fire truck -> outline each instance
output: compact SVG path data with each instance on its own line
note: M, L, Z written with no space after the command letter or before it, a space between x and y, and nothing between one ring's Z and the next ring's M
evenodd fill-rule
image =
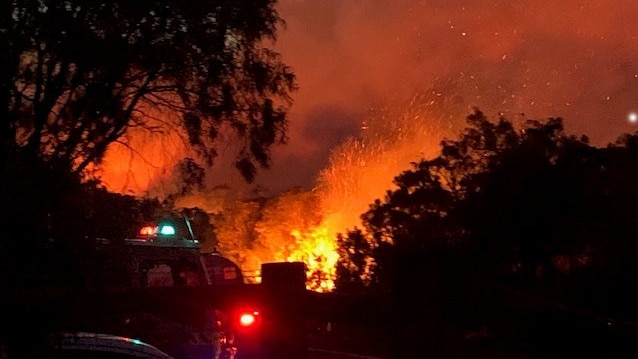
M82 289L51 291L43 294L22 296L10 301L16 303L14 313L22 313L34 319L33 324L40 327L35 332L89 332L120 336L148 343L177 359L231 359L303 357L303 348L293 353L286 348L302 348L303 333L291 318L298 318L299 306L291 303L301 303L305 290L305 272L300 263L266 263L263 268L265 276L262 284L246 284L239 266L216 252L202 254L199 243L191 233L184 235L175 221L160 221L145 225L129 238L116 240L97 237L90 256L90 263L84 271L85 282ZM14 323L30 334L30 322L20 317ZM296 280L290 280L280 273L297 273ZM298 283L292 291L291 283ZM188 229L188 219L184 217ZM27 335L14 335L19 338Z
M121 241L97 239L96 244L100 267L105 269L94 280L95 286L112 293L119 293L118 313L122 326L118 334L141 339L156 346L177 358L220 358L227 359L264 357L262 346L264 342L262 312L266 298L262 285L245 284L241 269L234 263L217 252L201 253L200 244L192 232L188 218L184 215L181 229L176 219L143 225L136 235ZM186 234L182 233L185 226Z

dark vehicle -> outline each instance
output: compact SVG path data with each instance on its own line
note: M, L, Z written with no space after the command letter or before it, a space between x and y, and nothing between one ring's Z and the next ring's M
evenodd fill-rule
M260 336L247 334L257 334L260 323L259 294L256 286L245 284L241 270L235 263L217 253L201 253L198 241L178 234L176 226L170 223L162 223L156 226L146 224L135 237L122 240L97 239L96 244L95 267L101 270L91 270L90 285L99 292L115 293L117 298L117 312L122 324L120 334L141 339L156 346L177 358L231 358L258 357Z
M158 227L144 226L136 237L121 241L105 239L96 239L96 256L100 262L99 266L106 270L92 278L94 286L109 286L113 288L141 288L174 287L211 285L240 285L244 284L243 276L240 269L235 263L215 252L211 253L200 253L200 246L197 240L176 237L176 230L172 225L164 224Z
M51 347L48 351L49 357L56 359L172 359L169 355L165 353L153 346L136 339L104 334L79 332L80 333L56 333L52 335L50 339Z
M0 353L7 351L9 357L19 357L21 349L30 346L34 354L25 357L41 357L39 348L46 348L46 336L51 333L103 333L148 343L176 359L266 359L293 356L279 355L289 347L301 353L304 349L304 333L292 318L302 321L297 302L302 301L305 288L305 275L303 264L294 266L295 280L267 274L272 271L265 270L263 284L246 284L239 266L217 253L201 253L199 243L191 235L182 236L170 222L144 227L126 239L95 239L93 245L86 246L83 263L76 268L82 280L72 286L57 286L6 290L2 292L5 302L1 310ZM263 264L266 268L280 263ZM288 289L293 284L295 291Z

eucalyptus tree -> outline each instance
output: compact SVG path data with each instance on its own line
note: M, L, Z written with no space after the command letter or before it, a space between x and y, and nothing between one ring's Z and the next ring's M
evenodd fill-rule
M99 163L109 145L118 140L133 126L154 128L158 123L151 121L150 110L172 112L187 139L204 161L211 163L215 156L222 129L227 129L234 135L229 138L237 144L236 165L246 179L252 180L258 167L267 167L270 161L269 148L272 144L285 141L286 115L295 86L294 73L282 61L280 55L268 47L282 22L275 8L275 0L112 1L94 0L10 0L1 4L0 27L0 117L2 121L0 133L1 155L5 162L19 154L20 161L39 160L78 175L92 163Z
M134 127L154 131L177 131L193 152L180 168L190 186L202 179L204 167L213 163L221 143L233 143L236 167L249 182L258 170L270 166L270 146L286 140L287 114L296 85L293 71L271 47L283 22L275 8L276 0L141 0L137 1L69 0L7 0L0 3L0 179L0 225L22 235L18 239L0 241L1 254L12 260L2 272L14 273L34 270L21 268L19 264L38 261L17 259L16 253L25 255L51 243L47 241L52 232L62 233L68 248L76 248L84 237L72 223L89 222L91 201L81 182L86 172L102 160L109 145L119 141Z

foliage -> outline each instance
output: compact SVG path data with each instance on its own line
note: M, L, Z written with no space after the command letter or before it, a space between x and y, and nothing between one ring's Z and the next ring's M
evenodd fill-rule
M257 235L257 240L263 248L271 247L273 252L278 254L269 258L272 261L285 261L299 245L296 243L297 239L294 235L293 231L303 232L318 225L321 218L321 212L319 206L319 202L314 193L298 188L294 188L270 199L265 203L260 220L255 227L255 231Z
M374 264L373 260L375 252L371 242L365 236L361 230L357 229L349 232L347 237L342 234L338 234L337 238L339 259L337 266L336 273L337 277L335 286L338 291L347 292L355 291L369 284Z
M208 246L202 248L206 251L217 250L225 256L235 262L244 270L257 270L259 265L258 260L252 253L256 245L256 236L254 232L254 228L261 216L260 212L262 207L261 201L247 201L238 203L231 208L225 209L222 215L216 216L213 221L216 231L217 242L215 249Z
M269 148L275 143L285 141L286 112L291 102L290 94L296 87L293 73L267 45L275 37L278 26L283 23L275 9L275 1L168 1L16 0L2 2L0 10L0 158L1 197L0 211L3 227L22 234L21 240L5 240L0 243L1 260L8 268L33 259L10 258L19 254L28 257L47 244L51 236L61 236L71 246L89 233L69 229L84 226L89 230L102 221L123 219L129 211L109 212L115 204L91 208L86 205L101 195L98 182L81 183L93 164L99 165L108 146L116 141L125 144L123 135L132 127L155 131L176 131L193 150L196 158L186 158L175 168L184 180L183 193L202 185L204 167L211 164L222 140L236 144L236 166L248 181L253 179L258 167L267 167L270 161ZM104 216L93 216L91 211L102 211Z
M394 181L398 188L388 192L384 200L377 200L363 216L364 230L351 232L340 240L343 266L341 276L347 279L362 275L361 255L374 262L372 279L366 283L387 288L397 279L396 261L410 253L436 253L455 252L472 262L467 268L467 272L529 289L543 283L546 290L567 290L574 282L587 283L589 290L600 292L618 290L624 285L636 282L629 273L638 273L637 268L630 259L638 254L638 244L631 235L638 210L633 204L638 195L635 184L638 179L638 135L627 135L605 148L594 148L586 139L566 135L561 118L551 118L544 121L529 121L517 130L506 118L492 124L479 110L468 116L468 128L455 140L442 141L440 156L415 163L412 169L397 176Z
M262 46L263 40L274 39L277 25L281 23L272 1L167 1L108 2L89 0L50 1L46 0L18 0L4 3L0 18L0 43L3 49L0 77L0 118L4 119L0 132L1 152L4 159L14 152L25 152L28 158L38 158L79 175L90 163L99 163L108 145L117 140L132 126L158 126L150 115L153 110L178 114L181 122L173 125L184 128L189 141L209 163L216 156L215 143L224 123L232 129L240 142L237 166L248 179L252 179L257 165L268 166L268 146L283 139L286 124L285 115L289 92L294 90L294 75L280 60L278 54Z
M180 178L181 188L179 192L180 195L185 195L192 192L195 189L200 190L204 189L205 169L201 166L192 158L184 158L177 166L177 172Z
M290 260L294 250L304 247L304 243L309 240L310 231L320 224L321 212L316 194L298 188L294 188L275 197L266 199L262 198L246 201L240 201L227 208L218 216L214 220L217 239L217 250L225 256L236 262L245 271L255 273L260 270L261 264L265 262L284 261ZM314 260L322 260L315 258L310 258Z

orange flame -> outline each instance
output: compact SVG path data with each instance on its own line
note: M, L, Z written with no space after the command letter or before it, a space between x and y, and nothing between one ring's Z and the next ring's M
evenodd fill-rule
M277 261L304 261L308 270L308 288L316 291L325 292L334 290L336 266L338 260L336 234L362 227L360 217L377 198L383 198L387 190L392 189L395 176L411 167L411 162L436 154L443 132L449 132L452 126L441 127L447 120L434 115L435 111L430 106L433 102L417 95L407 106L395 111L387 109L364 123L359 137L350 139L333 151L329 165L319 174L316 187L312 192L293 190L282 194L264 204L256 202L214 200L217 195L201 193L183 199L183 203L223 214L224 220L216 224L217 248L222 254L237 262L247 274L248 280L260 282L259 269L262 263ZM113 163L119 163L128 159L120 157ZM107 169L118 168L113 165L109 166L107 161ZM156 181L150 180L145 182L148 186ZM107 178L120 179L121 175ZM174 157L170 156L169 164Z
M273 248L268 246L251 251L257 258L270 258L283 256L285 260L305 262L308 268L308 288L320 292L332 291L335 287L336 264L338 260L336 239L337 235L362 226L360 217L377 198L383 198L387 190L393 188L393 180L395 176L410 168L412 162L435 155L438 151L443 132L448 132L452 126L442 129L441 124L447 122L436 116L429 106L432 102L417 96L402 112L395 113L391 110L387 110L377 117L370 119L362 128L362 135L357 138L351 138L334 151L329 164L319 175L317 186L313 192L318 199L320 215L317 223L304 226L293 225L289 218L304 216L304 208L293 201L282 201L277 222L270 225L290 225L288 234L294 239L291 249L283 245L275 254L269 253ZM279 243L275 238L266 236L259 241L263 243ZM364 272L370 273L371 268L364 268ZM260 234L268 234L262 230Z
M308 283L308 288L319 292L326 292L334 290L334 282L336 275L335 271L337 262L339 257L336 251L336 244L334 240L334 234L330 232L327 227L316 227L311 232L303 234L300 230L294 230L290 233L296 240L297 247L287 259L289 261L303 261L307 267L307 271L310 275Z

